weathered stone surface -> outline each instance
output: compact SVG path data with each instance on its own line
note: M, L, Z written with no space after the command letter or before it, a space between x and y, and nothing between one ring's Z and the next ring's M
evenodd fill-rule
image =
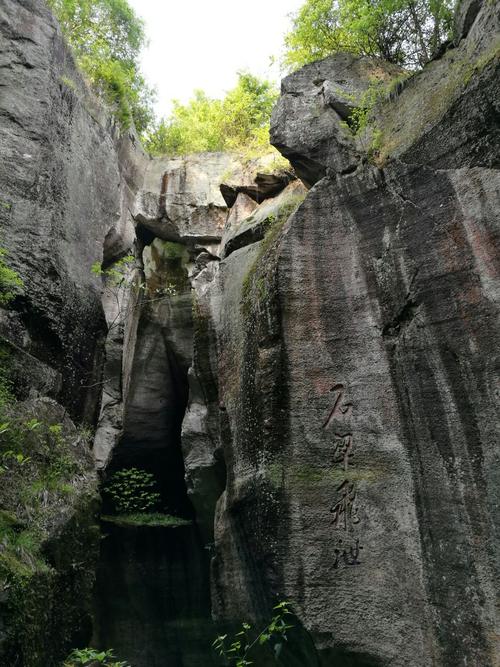
M137 332L141 311L141 291L132 285L141 284L142 274L136 269L132 269L124 285L116 286L104 276L103 280L102 302L108 328L105 349L105 359L102 369L102 378L100 383L102 388L100 412L93 444L93 452L96 465L98 469L106 468L113 451L123 435L123 422L124 402L126 402L130 385L133 354L137 339Z
M213 320L217 307L217 300L213 298L211 290L217 278L220 263L211 261L192 281L193 295L193 357L188 376L189 388L188 403L182 425L182 448L186 474L186 482L188 495L195 509L198 522L205 544L210 545L214 539L214 517L216 504L225 486L225 468L220 443L220 428L219 423L220 409L218 397L218 376L216 342Z
M4 339L0 338L0 349L2 353L2 366L8 375L9 381L12 385L17 399L23 400L40 396L57 397L61 390L62 380L61 375L50 366L44 363L21 348Z
M136 167L144 158L141 148L126 135L120 138L111 125L105 110L97 104L83 82L64 44L60 32L44 2L32 0L5 0L0 9L2 88L0 108L2 162L0 166L0 229L2 245L8 249L10 265L18 271L24 282L24 293L14 305L31 340L27 351L62 375L62 389L58 398L76 415L93 419L99 396L97 358L102 354L105 326L99 294L99 279L91 273L91 265L103 259L103 245L114 246L109 252L122 252L129 245L133 229L128 211L134 181L143 170Z
M280 216L288 217L305 196L307 191L301 182L295 181L290 184L279 195L266 200L255 209L251 215L245 217L239 222L238 218L241 214L240 209L241 205L236 201L235 208L237 207L235 216L232 208L221 244L223 257L227 257L233 251L246 245L262 240L267 230ZM246 195L239 194L239 198Z
M7 263L20 274L24 283L23 293L0 312L2 372L13 383L18 399L39 397L17 406L18 413L45 425L62 423L64 432L75 428L68 417L95 425L101 393L101 377L107 328L101 300L101 279L91 272L93 263L110 263L132 248L135 227L129 212L148 159L133 134L121 134L112 122L109 112L92 96L77 69L44 0L6 0L0 4L0 59L1 83L0 106L0 245L8 250ZM18 568L2 558L0 641L0 664L36 667L59 664L73 647L89 644L91 633L90 605L99 534L93 517L97 510L97 481L88 444L75 437L65 456L38 470L26 489L13 488L18 508L25 509L29 523L40 511L46 514L43 554L34 554L32 563ZM88 469L56 496L61 467L72 465L76 455L85 456ZM40 526L29 525L28 540L38 539ZM7 537L2 526L2 557ZM1 484L12 484L3 474ZM3 438L2 453L9 444ZM48 488L38 488L44 480Z
M217 324L219 360L218 397L229 422L222 440L228 481L217 507L213 588L215 611L226 618L245 612L259 616L272 600L281 597L293 600L301 621L313 636L326 666L331 660L364 659L367 664L422 665L495 664L497 623L495 617L498 541L494 531L498 501L498 417L494 415L493 368L487 351L497 347L498 279L491 260L500 232L489 211L499 185L497 172L474 171L439 172L395 165L382 175L375 171L319 182L287 225L278 243L264 251L260 242L234 252L222 264L214 295L221 294Z
M324 176L328 170L339 173L352 171L360 161L361 155L348 129L341 124L359 102L361 94L376 80L387 80L400 70L377 59L359 58L347 53L340 53L306 66L283 79L281 86L281 96L273 112L271 131L271 142L292 164L297 174L307 186L311 186Z
M214 611L220 617L263 616L276 599L290 599L317 648L320 664L405 665L496 665L500 654L498 604L499 556L498 509L500 500L497 397L497 360L500 280L497 258L500 236L498 219L500 171L472 166L482 159L489 165L497 149L496 128L478 126L458 150L455 143L463 129L464 115L450 112L441 120L447 131L436 148L436 163L450 168L435 169L430 142L417 155L418 135L402 161L387 161L383 170L368 164L365 156L353 174L333 173L318 182L285 225L271 226L262 240L231 251L203 290L205 312L210 318L205 346L215 346L217 386L218 425L212 400L213 424L197 442L209 452L220 448L226 470L226 486L216 506L212 588ZM272 135L304 138L298 154L310 159L317 147L336 146L338 124L325 125L322 140L301 135L302 109L285 83L283 104L275 114ZM492 90L496 83L490 50L493 20L491 7L481 12L463 44L487 64L471 74L469 89ZM388 104L404 125L406 88ZM307 91L306 75L316 76L312 66L295 75ZM286 104L298 105L297 116L280 116ZM462 111L476 112L475 100L467 94ZM419 77L434 76L434 62ZM238 224L241 231L258 212ZM219 433L215 442L205 435Z
M455 11L454 30L454 37L455 45L459 43L461 39L467 36L483 4L483 0L463 0L458 3Z
M223 249L227 241L228 236L232 233L232 230L238 227L245 219L249 217L258 206L258 204L254 200L244 193L238 193L230 210L227 218L221 242L221 247Z
M0 320L0 332L29 376L21 392L57 394L75 414L93 414L97 389L103 393L94 451L98 466L107 471L134 464L154 472L161 487L163 509L197 518L192 537L199 549L197 530L212 559L212 612L225 621L267 617L275 601L289 599L318 654L291 664L414 667L494 666L498 663L499 495L498 339L499 271L498 13L496 3L463 3L458 20L460 41L377 107L378 148L367 153L342 126L374 75L384 79L392 72L376 61L342 54L308 66L284 80L282 98L274 114L272 137L311 191L289 218L305 188L287 173L242 164L236 157L218 154L147 160L131 135L120 139L81 81L42 2L5 0L0 10L3 41L0 57L5 80L0 108L2 147L0 220L12 262L26 282L26 292ZM89 269L96 260L109 266L133 247L138 260L132 288L108 289ZM118 574L129 553L140 554L143 543L134 536L122 555L118 530L109 565ZM147 546L148 567L168 568L165 554ZM60 527L78 540L80 534L64 512ZM135 638L122 644L146 661ZM57 607L50 581L46 592L51 614ZM200 556L197 582L206 575L206 560ZM105 364L97 353L107 332ZM140 568L124 567L140 582Z
M233 208L239 193L245 194L259 204L267 198L275 197L292 181L296 178L291 168L286 168L279 162L280 158L273 152L248 161L244 160L234 166L232 171L224 174L224 180L220 185L220 189L228 207Z
M219 187L225 173L238 167L234 157L223 153L210 154L196 154L179 158L154 158L149 164L146 171L143 188L137 196L134 212L135 220L164 240L178 242L194 242L198 241L219 242L226 217L227 208Z

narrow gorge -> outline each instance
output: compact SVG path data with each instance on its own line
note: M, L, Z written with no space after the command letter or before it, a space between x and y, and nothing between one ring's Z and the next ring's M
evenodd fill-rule
M500 663L500 354L499 350L500 122L500 6L497 0L462 0L456 11L454 41L420 71L394 86L374 107L374 122L354 133L348 123L373 81L391 81L397 68L377 59L340 53L304 67L284 78L271 123L271 143L291 164L284 169L273 154L249 160L231 153L203 153L177 157L149 157L133 130L123 132L86 85L44 0L0 0L0 239L12 267L24 281L22 293L0 310L0 355L16 394L16 410L35 433L41 421L58 425L50 437L67 448L63 461L72 476L69 489L31 487L20 501L1 495L0 527L22 536L38 511L46 536L35 559L24 542L15 550L0 539L0 665L7 667L57 667L74 647L111 648L134 667L218 667L222 664L211 646L217 634L236 632L244 620L261 627L279 602L288 600L294 612L289 640L278 662L287 667L498 667ZM134 468L154 477L162 511L175 519L171 525L132 525L113 518L105 488L114 473ZM254 665L273 664L263 654Z

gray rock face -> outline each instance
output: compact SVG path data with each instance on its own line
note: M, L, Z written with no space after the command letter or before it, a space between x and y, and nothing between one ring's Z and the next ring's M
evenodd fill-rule
M456 6L454 26L454 39L456 44L458 44L462 38L466 37L476 18L483 4L483 0L463 0Z
M273 112L271 130L271 142L292 164L297 174L307 186L311 186L327 174L327 170L344 174L355 169L361 158L361 153L354 143L351 133L341 122L347 120L354 107L358 106L363 92L376 80L385 81L400 70L377 59L359 58L347 53L340 53L310 64L286 77L281 83L281 97Z
M263 616L275 600L292 599L299 619L314 640L321 664L406 665L496 665L498 661L499 466L497 397L499 276L496 261L500 232L498 217L499 170L482 167L498 156L497 130L491 123L471 129L457 148L467 110L473 118L478 112L472 93L496 90L497 55L491 53L495 8L484 6L461 47L486 65L472 73L457 114L454 99L445 100L439 123L446 132L432 149L429 137L415 132L403 152L397 147L381 169L361 155L355 173L343 174L338 158L346 155L340 132L341 95L334 93L337 110L312 118L319 78L333 82L338 75L335 59L320 62L323 76L316 79L318 67L308 66L284 82L282 99L273 116L272 136L308 184L317 181L293 216L256 236L251 233L260 208L243 218L236 210L234 227L224 235L225 255L214 275L202 285L206 336L195 344L195 352L207 354L218 391L204 406L212 421L205 429L199 419L196 460L210 470L209 449L223 457L227 482L215 510L215 549L212 564L213 611L220 617ZM438 60L380 108L404 127L409 92L418 88L421 94L439 66L443 85L454 85L454 70L448 80ZM214 382L199 377L196 414L201 414L199 395ZM230 247L240 235L243 245Z
M291 221L280 248L278 281L284 356L287 362L280 390L286 397L287 411L284 421L275 411L268 427L277 440L264 450L268 464L254 474L264 505L267 491L260 476L283 494L281 522L287 527L260 558L269 561L268 586L279 573L287 596L300 602L301 616L317 637L319 647L329 635L336 645L387 664L494 664L496 570L490 568L498 548L494 535L497 455L492 447L493 395L487 386L493 375L486 350L495 346L497 334L488 323L498 316L491 294L481 289L476 254L467 235L471 211L462 207L456 188L474 199L485 186L491 194L498 186L497 174L476 174L482 184L475 190L473 174L455 173L447 175L420 169L408 171L397 166L385 172L385 183L375 174L318 183ZM474 215L474 237L492 233L492 221L484 208ZM251 422L234 413L233 443L241 442L234 431L248 432ZM250 466L247 448L233 444L240 467ZM250 553L262 548L263 536L249 532ZM265 376L263 363L255 352L256 377ZM229 507L244 502L237 490ZM477 520L465 526L462 518L472 513ZM448 239L452 233L457 241L450 247ZM361 607L366 624L358 619Z
M138 193L134 214L135 219L158 237L168 241L185 242L200 240L215 242L220 240L226 216L226 205L219 188L225 174L235 168L237 164L234 158L227 154L216 153L207 155L193 155L175 159L156 158L151 161L146 171L143 189Z
M232 173L226 176L224 180L220 185L220 190L228 206L233 210L238 194L244 194L255 202L260 203L279 194L295 177L291 169L275 168L276 156L271 153L262 157L251 160L249 164L244 164L234 169Z
M174 158L153 158L147 168L143 187L138 193L134 209L134 219L153 234L162 239L187 244L212 244L212 250L220 242L227 219L227 207L233 207L239 193L258 203L281 192L296 177L289 171L273 171L273 161L277 158L272 153L261 158L253 160L246 164L235 155L223 153L206 153Z
M235 250L263 239L269 228L281 217L287 218L304 198L307 191L302 182L296 181L290 184L277 196L266 200L253 211L251 215L247 215L239 219L245 200L242 201L243 194L239 195L228 219L227 230L222 239L222 254L225 258Z
M93 421L99 396L99 364L106 329L101 307L99 279L91 272L92 265L103 260L103 247L110 254L123 252L133 241L133 227L129 212L131 194L143 169L135 166L144 159L142 149L127 136L120 138L83 83L63 43L60 32L43 2L5 0L0 9L2 88L0 108L2 163L0 167L0 224L1 244L9 251L9 262L24 280L24 293L13 305L20 315L26 351L61 375L63 384L58 398L77 416ZM19 347L19 339L12 342Z
M147 159L134 136L117 132L109 114L92 96L78 72L54 20L43 0L4 0L0 5L0 60L1 82L0 107L0 245L8 250L7 263L20 274L24 283L23 293L6 309L0 309L0 341L2 371L8 375L20 400L31 399L18 407L20 414L28 405L30 417L47 424L62 423L65 431L70 423L68 412L76 422L95 424L99 406L107 327L101 296L101 279L92 273L92 264L109 263L130 249L136 237L130 211ZM90 642L91 624L89 613L99 539L94 516L98 508L97 483L90 451L85 452L90 468L73 481L65 498L48 489L38 495L29 484L18 504L26 509L28 519L42 507L46 515L47 541L31 565L21 569L22 588L18 588L17 574L1 556L0 664L40 666L60 663L72 647ZM67 458L54 464L70 465L76 453L70 443ZM46 479L49 470L34 471L33 483ZM111 366L114 355L108 354L106 365ZM59 481L55 467L53 485ZM3 555L5 533L2 527Z

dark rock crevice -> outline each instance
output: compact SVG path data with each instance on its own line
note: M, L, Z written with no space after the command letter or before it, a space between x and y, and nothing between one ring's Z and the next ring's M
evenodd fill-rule
M409 325L418 313L418 304L411 299L408 299L399 313L390 323L385 324L382 330L382 336L387 337L396 337L400 335L405 326Z

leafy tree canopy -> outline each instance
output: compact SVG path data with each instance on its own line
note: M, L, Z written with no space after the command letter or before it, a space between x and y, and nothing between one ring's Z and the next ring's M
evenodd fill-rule
M146 142L146 148L154 155L164 154L175 155L197 152L232 150L258 153L270 149L268 136L271 111L278 97L278 93L270 82L261 79L248 73L239 73L237 85L222 99L212 99L200 90L195 91L191 100L186 105L174 100L172 112L168 118L162 119L150 134Z
M451 29L453 0L307 0L294 17L292 30L285 36L285 48L284 63L287 68L294 69L339 51L346 51L362 55L381 57L391 62L410 69L422 67L437 50L442 41L448 37Z
M133 121L138 132L144 132L153 120L152 102L153 94L146 84L139 70L139 54L146 41L143 23L136 15L126 0L47 0L59 21L69 43L73 49L80 67L100 94L115 107L116 114L124 127L128 127Z

